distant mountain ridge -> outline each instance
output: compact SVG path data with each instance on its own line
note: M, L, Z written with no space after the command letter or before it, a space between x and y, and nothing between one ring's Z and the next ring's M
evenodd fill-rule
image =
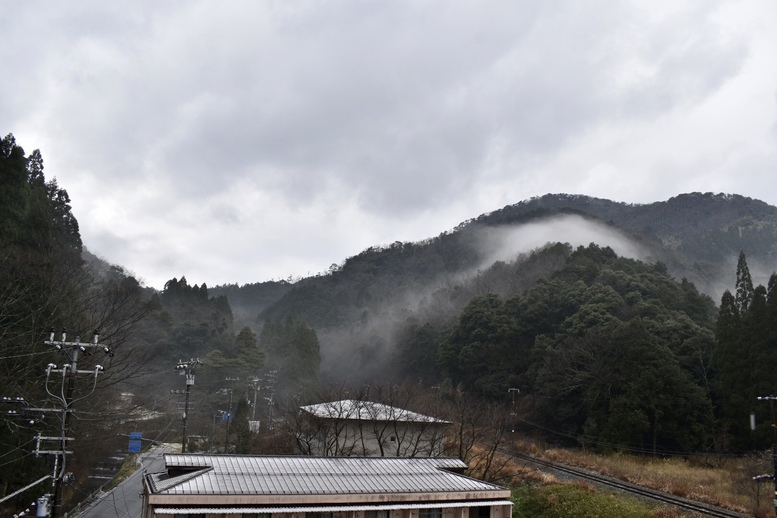
M647 204L629 204L580 195L550 194L517 203L479 217L473 221L493 225L520 221L528 215L547 214L559 211L578 211L643 236L652 236L660 240L664 247L676 253L681 264L681 268L669 268L677 275L695 277L694 281L701 284L699 288L711 295L719 295L721 276L732 276L738 253L744 250L756 276L764 282L777 267L777 208L762 201L734 194L720 194L695 192L676 196L664 201Z
M695 356L682 347L686 339L709 352L714 348L714 323L723 290L734 290L736 265L740 250L746 252L755 284L766 284L767 276L777 269L774 252L777 241L777 209L762 202L737 195L691 193L647 205L633 205L584 196L551 194L517 203L464 222L455 228L423 241L373 246L318 275L293 282L274 282L208 287L208 295L230 300L221 313L234 318L231 330L251 326L269 365L282 364L297 342L280 340L277 330L303 327L315 336L318 379L323 383L400 383L406 381L440 384L444 380L468 382L469 388L495 397L509 387L542 385L533 374L551 349L561 351L585 332L592 344L603 344L596 330L612 324L627 333L607 342L613 345L630 336L654 336L643 343L646 355L655 348L663 359L676 355L689 365ZM161 348L171 353L182 345L203 355L218 346L209 361L231 358L218 338L223 317L206 325L182 324ZM285 376L278 386L279 393L290 394L299 388ZM675 344L676 330L682 330L682 341ZM202 296L203 287L190 288ZM479 365L478 376L468 376Z
M423 241L372 247L355 256L346 259L339 267L327 273L280 286L262 283L239 287L234 285L211 288L211 294L226 294L236 313L260 315L252 325L260 325L265 318L279 318L294 313L316 327L344 326L372 306L386 300L408 288L426 286L468 270L478 268L483 256L481 235L485 229L510 228L573 214L623 232L647 251L645 260L651 262L662 261L677 279L686 278L717 300L724 289L731 288L737 258L740 251L746 252L756 282L764 282L777 267L777 208L762 201L734 194L719 194L695 192L648 204L630 204L582 195L550 194L522 201L463 222L454 229ZM554 236L548 234L547 241L554 242Z
M495 224L511 222L523 215L542 209L560 210L565 209L575 209L630 230L653 234L661 239L668 247L684 249L696 255L720 257L739 250L738 245L746 245L752 255L774 256L777 246L777 208L762 201L734 194L719 194L694 192L673 197L666 201L647 204L630 204L580 195L550 194L517 203L479 217L474 221ZM706 241L697 239L700 232L709 240L726 236L722 241ZM751 240L744 234L768 238ZM703 245L713 245L718 247L708 251Z

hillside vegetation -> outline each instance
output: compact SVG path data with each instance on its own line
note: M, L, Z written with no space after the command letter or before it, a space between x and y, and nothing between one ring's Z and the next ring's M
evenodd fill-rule
M777 208L737 195L687 194L663 202L638 206L581 196L547 195L485 214L427 241L372 247L331 267L327 273L299 280L210 287L191 283L183 276L169 280L160 292L142 286L121 266L108 264L84 249L66 191L44 176L40 151L27 155L9 134L0 147L0 348L0 395L26 398L28 408L55 405L46 391L46 365L67 362L69 357L44 343L52 327L89 338L95 329L113 354L83 356L79 368L105 367L94 395L80 403L67 429L79 438L70 468L82 481L96 460L127 447L121 434L137 429L158 440L180 440L184 382L175 369L181 359L197 367L187 425L193 448L284 453L287 445L275 425L282 407L311 402L333 385L343 397L359 394L388 398L400 385L425 394L423 398L402 400L407 408L431 413L444 408L498 409L508 421L487 419L541 440L605 451L668 454L698 452L738 453L770 445L769 409L755 397L777 393L777 283L776 279ZM0 495L10 493L49 472L51 466L33 454L35 435L58 435L60 420L13 407L17 414L3 414ZM252 440L248 419L262 422L262 440ZM90 491L80 483L66 489L66 499ZM749 432L749 412L757 413L757 430ZM74 393L86 396L90 386L78 384ZM457 425L464 430L463 411Z

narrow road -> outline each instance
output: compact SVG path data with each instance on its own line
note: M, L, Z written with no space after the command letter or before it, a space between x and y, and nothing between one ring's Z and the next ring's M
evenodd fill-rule
M74 518L136 518L141 516L141 508L142 500L140 496L142 489L142 478L145 473L164 471L163 455L173 450L168 446L163 445L152 448L140 455L138 467L131 475L112 490L99 496L89 507L74 515Z

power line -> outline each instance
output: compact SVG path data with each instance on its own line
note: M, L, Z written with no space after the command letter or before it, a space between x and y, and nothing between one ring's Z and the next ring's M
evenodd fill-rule
M0 360L6 360L10 359L26 357L33 356L47 355L50 354L50 351L40 351L42 352L37 352L21 354L17 355L5 356L0 357Z
M35 439L31 439L25 443L7 452L0 455L0 459L9 455L17 451L22 449L25 446L35 441Z
M34 452L30 452L26 454L25 454L10 461L0 464L0 467L15 463L24 458L34 455Z

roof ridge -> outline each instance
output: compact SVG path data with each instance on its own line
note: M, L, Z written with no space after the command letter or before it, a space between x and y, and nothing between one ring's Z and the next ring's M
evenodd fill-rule
M166 475L162 474L158 480L155 480L152 475L150 482L153 486L154 492L165 491L180 484L188 481L210 471L214 470L213 466L207 466L207 467L172 477L164 478Z

